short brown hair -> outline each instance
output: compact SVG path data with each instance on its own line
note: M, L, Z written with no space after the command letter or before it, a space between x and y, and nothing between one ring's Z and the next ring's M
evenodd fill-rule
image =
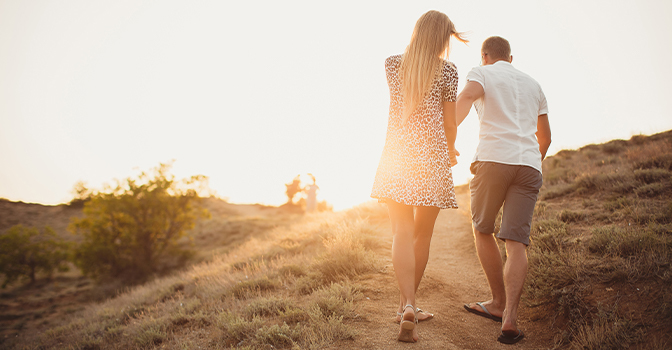
M481 52L487 54L492 58L497 60L500 59L508 60L511 54L511 50L509 42L505 39L501 37L497 36L493 36L488 38L483 42Z

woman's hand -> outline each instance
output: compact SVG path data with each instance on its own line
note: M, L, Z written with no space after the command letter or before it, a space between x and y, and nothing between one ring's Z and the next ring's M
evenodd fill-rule
M457 156L461 155L460 154L456 149L449 149L449 156L451 168L458 164L457 160Z

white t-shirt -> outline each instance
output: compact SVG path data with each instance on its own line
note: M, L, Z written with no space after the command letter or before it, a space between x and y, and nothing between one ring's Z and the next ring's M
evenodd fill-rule
M484 90L484 95L474 102L480 121L479 142L473 161L487 161L515 165L526 165L541 171L541 156L538 142L536 138L538 116L548 113L546 98L539 84L530 76L516 69L508 61L499 61L491 65L476 67L471 70L466 77L467 81L472 81L480 83Z

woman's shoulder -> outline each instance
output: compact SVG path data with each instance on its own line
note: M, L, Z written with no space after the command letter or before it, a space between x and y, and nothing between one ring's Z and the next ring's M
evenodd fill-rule
M446 71L446 70L450 71L452 70L457 71L457 69L456 65L452 62L444 59L442 59L443 63L443 70Z
M443 60L442 74L444 78L452 78L457 79L458 75L457 71L458 72L457 68L453 62L447 60Z
M396 54L398 55L393 55L386 58L385 63L386 66L395 65L400 63L401 62L402 54Z

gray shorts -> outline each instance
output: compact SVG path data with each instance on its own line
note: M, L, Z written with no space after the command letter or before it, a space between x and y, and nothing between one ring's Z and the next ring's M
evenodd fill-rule
M504 205L500 232L495 236L500 239L505 240L509 239L529 245L530 230L532 218L539 190L542 185L542 174L537 170L531 167L522 165L513 165L491 162L477 162L471 164L471 172L475 175L470 184L472 221L475 229L486 234L493 234L495 227L495 221L500 208Z

